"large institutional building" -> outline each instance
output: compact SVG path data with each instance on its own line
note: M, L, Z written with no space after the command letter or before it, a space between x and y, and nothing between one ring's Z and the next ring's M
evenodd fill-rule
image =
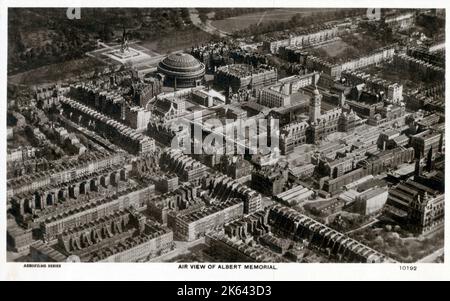
M177 87L182 88L200 86L203 82L203 78L205 74L205 65L199 61L191 55L186 53L175 53L168 56L160 62L157 68L159 72L163 74L165 77L164 81L166 85L171 86L177 88Z
M293 94L299 93L300 89L309 85L313 85L317 83L320 76L318 72L315 72L302 75L296 75L284 78L277 81L276 83L261 90L260 93L258 102L262 105L272 108L281 107L288 107L293 103L292 98Z
M348 112L344 112L340 107L335 108L326 112L322 112L322 96L317 88L313 90L313 94L309 101L309 121L304 120L300 121L292 122L282 127L280 131L280 149L282 154L287 154L293 151L296 146L307 143L313 144L322 140L328 135L338 131L343 132L347 132L352 130L358 125L362 123L361 119L352 111Z
M215 80L218 85L225 89L232 89L233 92L236 92L240 89L244 89L248 88L252 89L256 89L275 83L277 79L277 71L275 68L261 65L260 67L254 68L253 66L245 64L234 64L221 67L217 69Z
M444 194L438 190L434 189L425 183L421 183L415 180L411 180L401 183L389 190L389 193L385 209L386 215L392 218L412 231L419 234L428 233L440 227L443 227L444 219Z

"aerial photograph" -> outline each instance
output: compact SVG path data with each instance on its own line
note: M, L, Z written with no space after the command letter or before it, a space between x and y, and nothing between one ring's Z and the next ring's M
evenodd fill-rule
M7 103L6 212L7 261L16 263L63 262L218 263L444 263L445 85L445 9L341 8L188 7L82 8L8 7L7 24Z

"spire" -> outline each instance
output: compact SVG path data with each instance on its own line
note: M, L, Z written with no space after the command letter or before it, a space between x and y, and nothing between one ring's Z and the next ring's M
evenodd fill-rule
M126 34L125 30L125 26L123 23L122 28L123 28L122 35L121 48L120 48L122 53L124 52L125 48L125 40Z

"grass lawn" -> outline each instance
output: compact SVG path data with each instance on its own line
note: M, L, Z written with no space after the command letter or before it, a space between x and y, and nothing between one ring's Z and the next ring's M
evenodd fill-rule
M62 81L71 77L78 76L95 69L95 67L102 66L102 63L93 58L83 58L81 59L73 60L45 66L30 70L10 76L8 76L8 84L19 85L35 85L48 83L52 83L58 81Z
M290 20L293 16L297 14L301 14L308 15L319 10L324 11L324 9L312 8L280 8L278 9L268 9L268 11L252 13L228 18L221 20L213 20L212 25L217 28L224 31L229 32L229 33L247 28L253 24L273 22L285 22ZM336 9L330 8L329 10L334 10Z
M363 71L371 75L375 75L381 78L389 81L396 82L403 85L404 91L419 89L423 89L431 84L427 83L424 78L420 79L416 74L398 70L389 66L390 65L386 63L376 66L372 66L360 70Z
M321 47L319 48L326 52L326 56L330 57L334 57L338 56L344 52L347 48L352 47L348 45L348 44L341 40L337 40L337 41L332 42Z
M193 27L186 30L175 32L159 38L151 40L146 41L142 41L140 44L144 47L150 50L160 54L166 54L171 52L190 48L197 45L208 42L212 39L211 35L195 27Z
M332 63L344 62L364 56L370 53L376 49L386 45L379 41L369 36L358 33L354 33L348 35L342 36L341 39L324 44L320 46L307 49L308 52L325 60Z

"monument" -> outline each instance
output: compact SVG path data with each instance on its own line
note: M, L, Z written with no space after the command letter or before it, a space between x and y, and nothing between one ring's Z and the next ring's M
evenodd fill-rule
M120 47L120 49L112 52L111 55L116 57L121 60L127 60L141 55L141 53L134 49L129 47L128 38L127 34L124 27L123 32L122 39Z

